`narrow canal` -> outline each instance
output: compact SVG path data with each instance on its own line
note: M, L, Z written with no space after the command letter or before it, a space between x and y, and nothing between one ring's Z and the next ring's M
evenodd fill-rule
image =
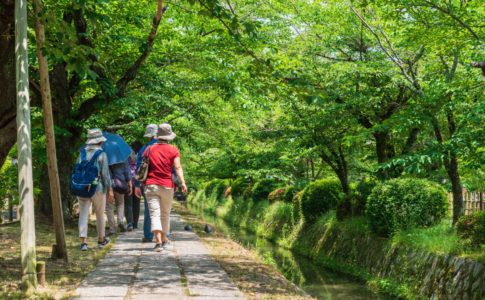
M318 299L333 300L347 299L352 300L371 300L379 299L383 300L394 299L386 295L375 294L363 283L358 281L354 278L330 271L324 268L315 266L311 260L281 247L242 228L234 226L221 219L205 213L202 214L199 210L192 209L208 223L212 224L218 229L245 247L257 250L264 258L266 262L270 263L276 267L284 276L310 295Z

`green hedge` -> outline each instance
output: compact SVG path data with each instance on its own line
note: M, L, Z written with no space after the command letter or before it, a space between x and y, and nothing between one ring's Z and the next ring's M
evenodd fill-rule
M278 239L287 237L291 232L295 224L295 220L293 216L294 210L293 204L279 201L270 205L265 213L263 218L262 223L259 224L257 233L269 239L274 241Z
M342 191L340 183L337 179L330 178L328 179L322 179L311 183L305 188L300 201L301 212L306 221L312 222L325 213L332 209L335 209L341 200L342 196Z
M256 201L266 200L267 199L269 194L277 187L277 183L275 180L266 178L255 182L254 186L252 188L251 194L252 198Z
M283 200L285 192L286 191L285 188L277 188L268 195L268 199L270 203L273 203L278 202Z
M293 199L298 192L298 189L294 186L287 186L285 189L285 191L283 197L283 201L288 203L292 203L293 201Z
M245 191L250 185L250 180L246 178L240 177L238 178L236 178L231 185L231 195L234 197L238 197L243 196L243 195Z
M456 225L456 229L458 234L461 238L465 239L474 247L480 247L480 245L485 244L485 211L478 211L469 215L461 216Z
M205 193L206 197L210 197L214 192L217 198L221 198L224 194L224 190L229 186L229 182L227 180L219 179L214 179L212 180L206 184L205 189Z
M353 204L352 202L353 207L352 208L354 215L363 215L365 211L368 196L370 195L373 189L378 183L377 179L367 177L359 181L355 189L355 195L352 196Z
M371 229L379 235L386 236L390 235L397 231L418 227L427 227L436 224L446 215L448 206L447 193L442 187L435 183L422 179L394 179L383 183L377 184L368 198L366 212Z

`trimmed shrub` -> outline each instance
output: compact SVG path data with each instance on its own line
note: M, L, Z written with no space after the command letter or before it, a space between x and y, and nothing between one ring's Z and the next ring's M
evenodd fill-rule
M263 200L267 199L269 194L277 187L277 183L275 180L266 178L260 180L256 182L252 188L252 198L256 201Z
M285 189L283 188L277 188L268 195L268 199L270 203L274 203L278 201L282 201L285 193Z
M293 213L295 220L295 222L297 222L302 218L301 207L301 201L304 191L305 190L301 190L294 195L292 201L294 209L294 213Z
M483 244L485 244L485 211L478 211L469 215L465 215L459 218L456 224L456 228L458 235L462 238L466 240L474 247L478 247Z
M331 178L326 179L322 179L311 183L305 188L300 202L301 212L306 221L312 222L325 213L332 209L335 209L341 200L342 196L342 191L341 186L338 180Z
M245 190L250 186L250 181L247 179L242 177L238 177L240 178L235 179L232 184L231 187L231 194L234 198L235 197L243 196Z
M377 185L378 181L370 177L366 177L358 183L353 194L351 198L352 202L352 210L354 215L363 215L365 212L366 204L368 196L370 195L374 187Z
M295 205L300 206L300 203L304 193L304 190L297 192L294 196L292 200L292 201Z
M279 202L272 204L264 215L262 222L258 227L258 234L263 236L271 240L276 240L279 238L283 238L289 235L295 223L293 216L293 210L294 212L293 204L280 201Z
M371 229L379 235L386 236L392 235L396 231L419 227L427 227L436 224L446 215L448 206L447 193L442 187L435 183L422 179L394 179L383 183L377 184L368 198L366 211Z
M292 203L295 196L297 194L298 190L295 186L287 186L285 189L285 191L283 197L283 201L288 203Z
M243 198L248 199L252 197L252 194L253 184L254 183L250 182L247 187L243 190L242 195Z
M224 191L228 185L228 184L227 180L219 179L214 179L208 183L205 187L205 193L206 197L211 197L214 193L217 198L221 198L223 196L224 192Z
M215 179L206 183L204 187L204 192L206 197L212 196L211 195L213 190L215 186L216 185L218 184L217 179Z

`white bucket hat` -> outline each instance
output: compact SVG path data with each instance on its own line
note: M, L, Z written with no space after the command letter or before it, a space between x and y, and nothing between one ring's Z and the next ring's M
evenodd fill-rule
M163 123L158 126L158 129L157 138L163 140L169 141L173 140L176 136L176 135L177 134L173 133L171 125L167 123Z
M144 137L147 137L152 138L157 136L158 126L155 124L150 124L146 126L146 128L145 132Z
M97 128L93 129L89 129L87 135L87 139L86 143L87 145L98 144L106 141L106 139L103 135L101 130Z

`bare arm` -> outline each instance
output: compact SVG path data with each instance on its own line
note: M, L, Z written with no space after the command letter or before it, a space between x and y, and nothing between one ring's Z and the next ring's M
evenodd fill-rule
M187 186L186 186L184 177L183 170L180 160L180 157L176 157L174 160L174 165L176 173L180 181L182 189L182 190L185 194L187 191Z

